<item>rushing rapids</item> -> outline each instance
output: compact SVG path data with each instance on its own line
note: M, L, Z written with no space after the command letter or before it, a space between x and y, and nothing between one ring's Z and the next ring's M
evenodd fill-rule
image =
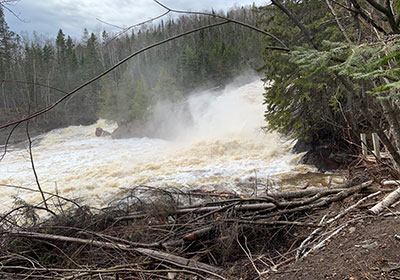
M263 84L258 81L238 88L227 87L223 92L215 93L206 92L194 95L186 101L192 121L188 123L174 118L175 137L171 140L148 138L112 139L108 136L99 138L95 136L96 127L100 126L111 132L117 125L103 120L92 126L77 126L54 130L34 139L33 154L36 169L42 189L48 192L57 193L69 198L81 198L90 205L103 208L112 198L123 194L128 188L139 185L146 185L156 187L174 187L184 190L198 190L232 192L248 195L265 192L269 187L316 186L334 183L340 178L327 174L318 174L313 167L297 164L299 156L290 153L291 143L283 141L277 134L263 132L260 128L265 125L263 118L264 107L262 103ZM9 185L37 188L27 147L10 150L0 164L0 183L3 184L0 209L10 208L17 197L31 203L41 201L40 194L12 187Z

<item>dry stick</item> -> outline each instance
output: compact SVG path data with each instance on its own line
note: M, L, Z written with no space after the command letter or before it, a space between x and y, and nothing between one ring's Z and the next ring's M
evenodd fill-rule
M197 273L193 271L181 269L182 270L172 269L167 269L147 270L143 269L123 268L111 268L109 269L86 270L81 271L77 274L72 275L64 277L59 279L60 280L78 279L85 276L89 276L95 274L100 274L98 275L107 274L111 274L126 273L131 272L139 273L150 274L153 276L157 273L180 273L191 274L198 277L199 278L206 280L208 279ZM118 267L120 266L115 266ZM120 278L115 278L118 279Z
M359 205L365 201L378 195L382 193L381 191L377 191L377 192L371 194L358 201L358 202L349 207L334 217L327 221L327 224L329 224L339 219L355 208L359 206Z
M157 19L164 17L166 15L172 11L167 10L169 11L167 11L160 15L150 19L146 21L141 22L130 26L126 28L123 28L110 24L99 19L96 19L104 23L118 28L123 29L123 30L118 33L106 43L106 45L110 43L110 42L114 40L121 35L127 32L133 28L152 22Z
M333 201L337 201L339 197L343 198L346 194L349 195L355 192L362 190L362 189L367 187L372 184L372 181L368 181L361 184L351 188L347 190L345 190L338 194L334 197L321 202L319 206L323 206ZM304 250L304 248L311 239L318 233L323 229L321 228L322 227L316 229L302 242L297 250L296 256L296 260L298 260ZM325 218L325 215L321 220L319 224L321 226L323 225L323 222ZM341 216L340 217L336 216L335 219L330 219L330 223L340 218ZM359 203L357 205L361 204L365 199L361 199L363 200ZM350 211L346 209L344 212L348 212ZM350 208L353 209L352 205Z
M57 88L52 86L40 83L28 81L18 80L6 80L2 79L4 80L0 80L0 83L13 83L28 84L36 86L45 87L62 93L67 94L68 92Z
M202 30L211 28L226 24L232 21L229 20L224 21L197 28L174 36L145 47L140 50L133 53L124 59L114 65L102 73L93 78L74 89L67 94L62 97L52 104L25 117L2 125L0 125L0 130L29 120L37 117L51 110L65 100L83 88L94 82L98 80L113 70L139 54L144 52L148 50L176 39Z
M42 190L38 177L35 167L33 158L32 149L32 143L31 138L29 132L29 121L27 121L26 126L26 132L28 140L29 146L29 151L31 164L33 172L35 177L36 183L37 185L43 200L43 202L48 212L49 210L46 199Z
M216 227L213 226L207 226L209 227L201 228L186 234L183 238L176 240L169 241L165 242L141 243L137 242L132 242L127 240L112 236L98 233L85 230L81 232L92 234L97 236L106 240L110 240L130 245L131 247L150 248L162 248L173 247L181 245L189 241L194 241L199 239L206 235L210 232Z
M12 210L5 214L0 217L0 223L2 223L5 219L7 222L11 222L5 218L9 217L8 216L17 211L26 207L27 206L24 205L20 206L16 208L12 209Z
M207 273L212 275L221 279L226 279L219 275L222 271L222 269L217 267L213 266L190 259L185 258L157 251L149 249L141 248L137 248L133 250L135 251L161 261L165 261L172 264L182 267L188 268Z
M43 191L43 193L48 195L56 197L64 200L73 204L79 208L82 208L78 203L73 200L60 195L51 193L52 192ZM4 184L0 184L1 187L15 188L23 190L25 190L33 192L40 192L39 190L33 189L27 187L12 185Z
M349 44L352 44L352 42L348 36L347 33L344 28L336 14L336 13L332 6L329 2L331 0L326 0L327 5L329 8L332 14L333 15L338 26L344 36L346 40Z
M231 207L233 210L244 211L259 210L272 209L276 207L274 203L261 203L249 204L239 205L242 201L234 200L237 202L224 206L215 206L201 207L195 208L197 207L191 207L173 210L170 214L187 214L191 213L195 214L206 213L206 214L196 219L197 220L218 212L222 211ZM138 213L133 215L125 216L117 218L117 221L129 220L133 219L142 218L146 217L146 214L142 213Z
M8 233L12 235L31 238L49 240L66 242L70 242L94 246L99 247L127 251L134 251L151 257L158 260L168 262L174 264L178 266L192 269L210 274L219 278L224 279L223 277L216 274L222 271L220 268L212 266L193 260L180 257L162 252L157 251L143 248L136 248L134 249L127 245L119 243L105 242L93 240L56 235L22 231L9 231Z
M331 224L347 214L348 213L355 208L365 201L380 194L381 192L382 191L378 191L365 197L361 199L356 203L347 208L343 211L334 217L330 219L326 222L323 222L326 216L324 216L321 220L319 224L320 227L316 229L302 242L297 250L296 256L296 260L298 260L301 256L301 258L306 256L306 254L302 254L306 245L307 246L312 242L309 242L315 235L321 231L322 231L322 228L327 226ZM324 242L333 236L335 234L331 234ZM342 228L340 228L339 232ZM315 249L317 248L312 248ZM309 253L310 251L307 254Z
M384 35L388 35L388 33L374 21L374 19L370 17L367 13L363 11L360 5L357 1L358 0L350 0L350 1L357 10L356 12L368 23L372 25L376 30L384 34Z
M100 22L110 26L113 27L123 30L126 28L110 23L109 23L98 18L95 19Z
M60 248L54 244L50 242L43 240L42 241L43 243L54 248L60 252L67 260L68 258L68 261L74 265L74 266L82 268L82 265L80 265L75 261L70 257L72 256L70 256Z
M288 225L297 226L312 227L316 227L321 226L313 223L305 223L293 221L268 221L260 220L254 221L239 219L226 219L228 220L224 220L224 222L253 225L268 226L277 226L284 225L284 226Z
M21 18L19 14L15 13L13 10L6 6L11 4L8 3L19 1L17 0L11 0L9 1L5 0L7 1L2 1L0 2L0 6L7 10L8 11L15 17L20 21L24 23L28 23L29 22Z
M52 276L38 275L33 274L33 272L29 273L31 274L14 273L10 273L6 272L5 271L4 276L8 274L10 275L10 277L5 279L18 279L15 277L20 276L18 277L23 277L23 279L32 279L37 278L41 280L45 279L49 279L54 280L54 276Z
M252 257L250 249L249 251L246 243L246 249L243 247L237 237L236 240L238 244L245 254L251 263L256 272L257 272L258 276L259 277L260 277L265 274L269 272L269 270L261 272L258 269L254 262ZM247 242L247 239L245 235L245 242Z
M385 209L400 199L400 187L399 187L394 191L392 192L385 198L373 207L369 209L369 211L376 215L380 213Z
M320 242L313 246L310 250L305 253L304 254L301 258L305 258L307 256L312 252L324 246L327 241L337 234L343 229L347 226L355 221L362 219L363 219L367 216L362 216L364 217L359 217L351 220L342 225L339 226L330 233L328 237L325 238Z
M315 42L314 37L296 17L278 1L276 0L271 0L272 3L276 6L283 12L300 28L303 33L307 38L307 39L314 48L318 50L319 49L317 44Z
M18 266L2 266L0 267L3 271L4 269L17 270L22 270L42 272L53 272L64 273L66 272L79 273L74 275L68 276L60 278L64 280L71 279L76 279L85 276L93 274L102 273L117 273L132 272L153 273L158 272L163 273L172 272L192 274L202 278L204 277L195 272L187 270L170 269L158 270L160 269L155 270L137 269L132 268L138 264L125 264L123 265L119 265L105 269L77 269L55 268L41 268ZM54 277L50 278L54 280Z
M221 207L206 207L204 208L209 208L213 209L210 211L206 211L206 213L191 220L185 224L181 226L177 229L175 230L178 230L186 227L187 225L192 224L199 220L203 219L216 213L220 212L224 210L231 209L235 210L236 209L241 209L236 207L240 207L242 205L237 205L241 202L235 202L237 203L232 203L228 205ZM188 209L191 211L184 213L187 214L194 213L198 213L197 210L198 209Z
M346 189L340 187L336 188L329 189L325 188L326 187L322 188L311 187L304 190L285 191L269 192L268 194L269 196L277 199L279 198L288 199L295 198L299 198L311 195L314 195L320 192L324 192L327 194L336 194Z
M307 238L303 240L299 247L298 247L296 251L296 255L295 260L297 261L300 257L300 256L304 250L304 248L309 241L310 240L318 233L322 230L321 227L320 227L316 229L307 237ZM324 221L326 217L326 215L324 215L321 220L318 226L322 226Z
M70 242L100 247L112 249L125 250L129 250L133 249L129 246L124 244L109 242L103 242L101 241L70 237L58 235L46 234L34 232L19 231L13 230L14 231L5 232L12 235L24 237L28 237L38 239L50 240L57 241Z
M2 161L5 156L7 152L7 147L8 149L9 142L13 133L17 127L18 127L20 123L18 123L11 129L10 133L9 133L4 146L4 151L1 157L0 156L0 161Z
M108 235L94 232L82 229L79 233L83 233L87 235L90 234L94 235L105 240L110 241L118 242L122 244L130 245L132 247L153 248L156 248L163 247L163 244L159 243L160 242L146 243L132 242L124 239Z
M352 9L351 7L348 7L343 4L340 3L340 2L333 0L330 1L344 9L353 13L357 13L357 11Z
M304 253L301 258L304 258L308 256L309 254L310 253L320 248L331 238L342 230L348 224L345 224L338 227L338 228L327 237L310 249L308 252Z

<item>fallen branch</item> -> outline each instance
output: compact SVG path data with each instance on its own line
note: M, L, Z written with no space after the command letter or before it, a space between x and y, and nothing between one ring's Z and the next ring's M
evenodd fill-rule
M370 212L376 215L380 213L385 209L390 206L394 203L400 199L400 187L399 187L394 191L392 192L385 198L380 202L373 207L369 209L369 213Z
M128 251L132 250L139 253L149 256L160 261L164 261L181 267L188 268L210 274L221 279L226 279L216 273L222 272L222 269L193 260L173 255L166 253L144 248L136 248L134 249L127 245L119 243L105 242L94 240L85 239L79 238L75 238L64 236L39 233L34 232L16 231L11 231L10 234L23 237L27 237L37 239L49 240L67 242L77 243L89 245L104 248L114 249Z
M157 251L149 249L141 248L137 248L133 250L135 251L148 256L157 260L170 263L181 267L188 268L207 273L212 275L221 279L225 279L225 278L217 274L222 272L222 269L217 267L205 264L192 259L189 259L162 252Z
M321 188L312 187L303 190L285 191L268 192L267 194L272 197L276 199L281 198L285 199L300 198L307 196L314 195L318 193L323 192L327 194L336 194L346 189L344 188L331 188L333 189Z
M297 260L306 256L313 250L315 250L323 246L324 243L340 231L345 227L341 227L336 230L327 238L315 246L307 252L303 254L304 248L310 244L311 244L314 237L325 228L334 222L338 220L343 217L362 203L367 200L380 194L382 192L378 191L365 197L361 199L356 203L347 208L343 211L332 218L325 222L324 222L326 215L322 218L319 224L320 227L316 229L302 242L297 250L296 255L296 260ZM370 181L360 185L361 187L365 187L373 182ZM355 186L358 187L360 186Z
M18 231L10 231L6 233L8 233L12 235L23 237L27 237L37 239L59 241L77 243L89 245L104 248L123 250L129 250L133 249L130 246L123 244L109 242L105 242L94 240L70 237L58 235L46 234L34 232Z

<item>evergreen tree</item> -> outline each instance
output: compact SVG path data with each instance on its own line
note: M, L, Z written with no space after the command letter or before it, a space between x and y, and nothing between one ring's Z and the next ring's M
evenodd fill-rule
M159 73L157 83L153 89L153 94L157 100L166 100L170 101L175 102L179 100L183 97L182 93L178 90L177 83L176 79L171 75L168 73L164 67L162 67Z

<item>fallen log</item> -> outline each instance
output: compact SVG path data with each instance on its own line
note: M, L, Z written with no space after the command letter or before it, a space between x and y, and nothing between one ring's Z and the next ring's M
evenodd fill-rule
M182 267L187 268L193 269L199 271L208 273L213 275L221 279L225 279L221 276L217 274L223 271L221 268L209 265L198 261L177 256L163 252L158 251L144 248L137 248L133 251L146 255L159 261L166 262Z
M112 242L106 242L88 239L76 238L64 236L48 234L39 233L35 232L19 231L10 231L6 233L16 236L33 238L35 239L48 240L68 242L84 244L99 247L112 249L125 250L131 250L131 247L125 244L116 243Z
M282 191L268 192L267 195L272 197L276 199L285 199L302 198L302 197L314 195L322 192L328 194L336 194L346 189L344 188L331 188L333 189L321 188L312 187L310 188L298 190Z
M400 199L400 187L399 187L394 191L392 192L385 198L377 204L368 210L370 212L376 215L380 213L385 209L393 204Z

